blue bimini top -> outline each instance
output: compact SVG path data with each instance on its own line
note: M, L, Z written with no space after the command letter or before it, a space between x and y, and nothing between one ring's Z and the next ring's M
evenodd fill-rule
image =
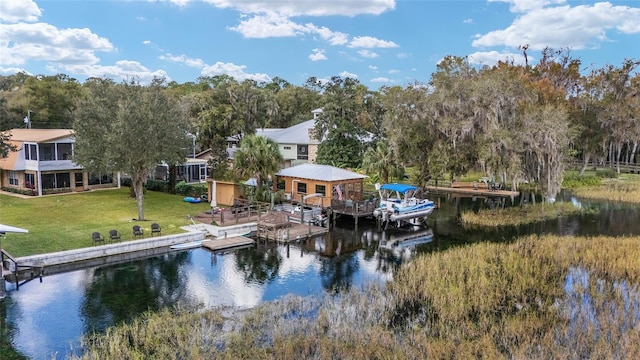
M417 187L412 185L406 184L392 183L394 184L385 184L380 186L380 190L385 190L396 191L403 194L408 191L414 191L418 189Z

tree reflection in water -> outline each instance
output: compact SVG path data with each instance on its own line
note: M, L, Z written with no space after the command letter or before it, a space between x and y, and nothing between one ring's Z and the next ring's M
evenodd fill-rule
M108 326L122 322L127 322L146 311L156 311L162 308L175 304L181 299L185 299L187 280L185 274L179 271L180 266L186 263L189 259L189 252L177 252L163 255L149 260L141 260L121 265L108 266L95 269L91 282L87 285L83 302L81 306L81 312L85 320L85 333L90 333L94 331L103 332Z
M254 249L242 249L235 252L236 264L237 269L244 274L245 283L260 284L264 284L272 281L276 279L283 260L277 249L277 245L273 243L266 245L260 244Z

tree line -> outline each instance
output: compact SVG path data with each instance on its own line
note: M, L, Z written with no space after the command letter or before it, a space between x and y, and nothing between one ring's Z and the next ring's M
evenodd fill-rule
M33 128L74 128L77 139L77 161L87 168L105 171L123 167L123 162L130 161L126 170L146 175L154 161L176 162L192 150L190 136L195 136L197 149L211 149L213 178L225 178L241 172L258 173L261 181L269 176L274 167L255 156L274 156L272 151L249 151L239 153L247 167L231 171L227 163L227 138L234 135L239 139L250 137L260 128L285 128L310 119L312 109L323 108L314 128L321 139L317 156L318 163L351 168L362 168L387 181L402 175L406 166L414 167L416 185L424 185L430 179L448 177L457 178L478 167L487 175L514 188L524 181L537 184L545 197L554 198L561 187L564 164L569 156L582 160L585 168L591 161L635 162L640 134L640 77L637 69L640 61L627 59L619 66L610 65L583 70L580 60L572 57L568 50L544 49L537 63L520 65L507 61L491 66L472 66L465 57L447 56L438 65L429 82L369 89L356 79L336 77L325 80L311 77L303 85L294 85L279 77L265 83L249 80L240 81L228 76L200 77L195 82L179 83L156 79L145 86L132 79L118 83L109 79L91 78L82 83L66 75L33 76L22 73L0 77L0 131L26 126L25 115ZM266 141L247 140L247 146L273 149L273 144ZM4 153L9 152L4 134L0 141ZM146 158L134 166L133 158ZM522 47L523 54L528 61L527 49Z

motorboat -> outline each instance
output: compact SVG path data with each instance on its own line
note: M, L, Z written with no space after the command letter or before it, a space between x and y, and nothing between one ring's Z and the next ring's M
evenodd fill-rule
M376 184L376 188L379 192L380 196L380 202L379 207L374 210L373 214L376 219L387 223L392 222L399 223L408 222L415 219L425 218L435 210L435 205L433 201L426 199L420 199L414 196L418 189L415 185L393 183L391 184Z

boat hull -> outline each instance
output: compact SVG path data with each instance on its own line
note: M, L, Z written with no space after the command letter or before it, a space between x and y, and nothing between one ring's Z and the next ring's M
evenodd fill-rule
M389 220L394 221L403 220L407 220L417 218L425 217L429 215L433 212L434 208L432 205L431 207L425 208L421 210L418 210L409 212L397 213L393 213L389 216Z
M178 244L172 245L169 247L174 250L179 250L188 249L197 248L202 246L202 241L195 241L191 242Z

